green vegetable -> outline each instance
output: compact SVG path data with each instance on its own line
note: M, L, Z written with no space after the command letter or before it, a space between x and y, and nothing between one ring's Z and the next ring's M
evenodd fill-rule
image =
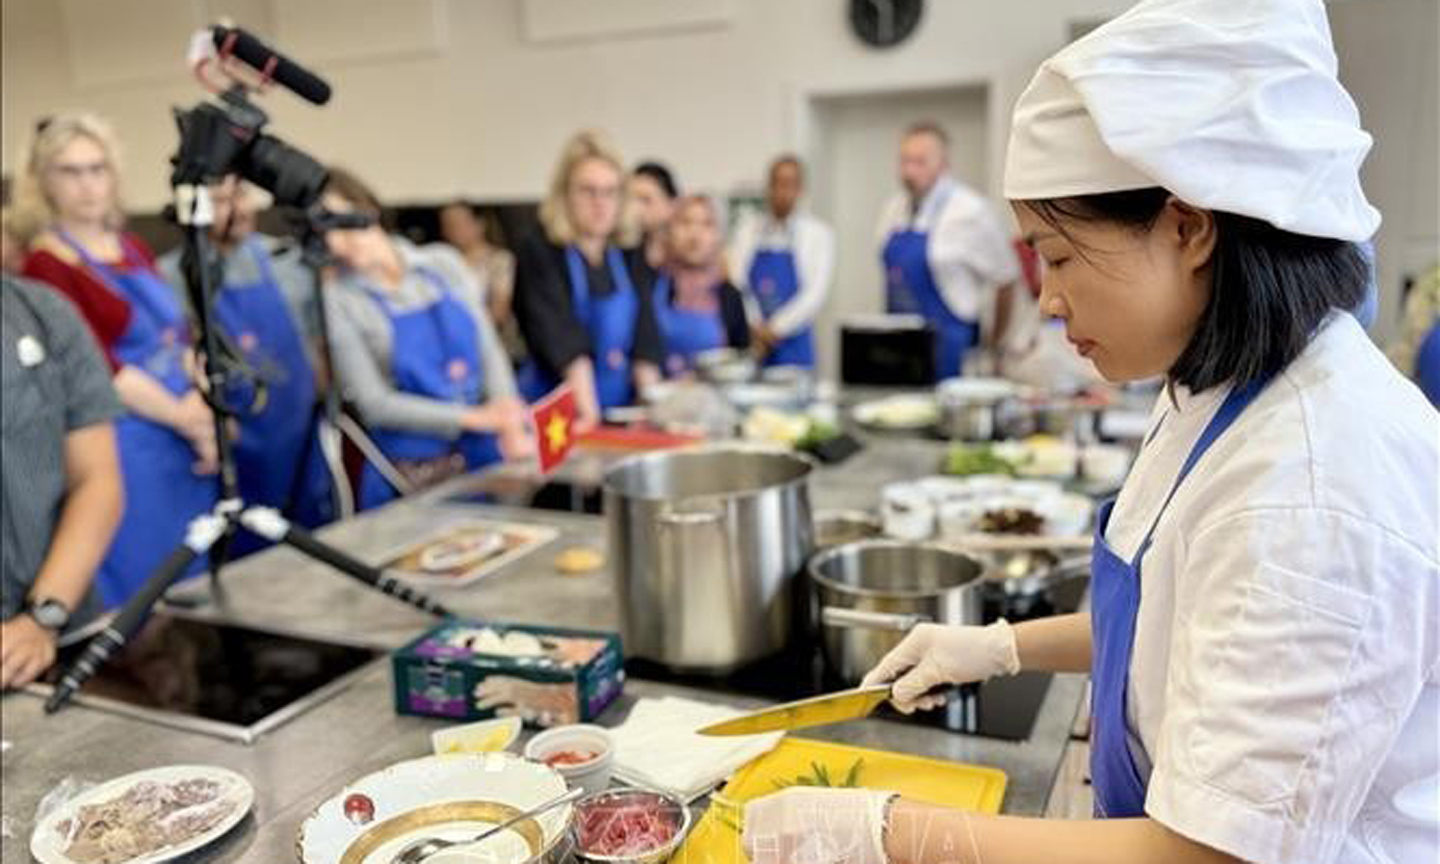
M858 759L849 769L840 783L833 782L827 766L817 762L811 762L812 773L800 775L792 780L775 780L774 784L778 790L792 786L851 788L858 787L864 759Z
M1001 474L1013 476L1017 473L1017 466L1011 461L997 455L990 444L955 444L950 449L945 459L942 470L947 474L962 476L985 474Z
M794 447L799 450L810 450L841 435L840 429L834 424L816 420L810 420L807 429L794 443Z

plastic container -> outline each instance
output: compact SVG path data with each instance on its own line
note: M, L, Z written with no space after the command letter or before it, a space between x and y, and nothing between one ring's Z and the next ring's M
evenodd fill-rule
M570 786L583 788L589 796L608 789L615 758L615 743L609 732L603 728L592 724L574 724L548 730L537 735L528 742L524 752L526 758L549 765L561 775ZM581 755L594 753L593 758L585 761L569 762L557 758L562 754Z

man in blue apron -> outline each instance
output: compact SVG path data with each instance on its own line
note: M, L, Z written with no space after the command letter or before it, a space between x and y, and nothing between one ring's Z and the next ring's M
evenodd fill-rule
M919 123L907 130L900 143L899 171L904 190L888 202L880 221L881 258L885 276L887 311L893 314L921 314L936 334L936 375L940 379L961 375L966 354L980 343L982 323L991 317L997 291L1020 277L1019 265L1004 226L987 200L948 174L948 134L934 123Z
M317 446L316 423L317 386L304 319L313 302L309 276L293 255L280 258L271 253L269 241L255 231L255 212L246 185L233 177L211 187L216 216L211 232L212 243L223 262L221 281L212 301L220 335L245 366L232 372L225 402L235 412L239 435L232 443L240 495L249 504L277 508L303 525L314 527L332 519L328 477ZM180 267L180 249L163 256L158 264L186 304L191 298ZM257 537L242 531L233 550L240 555L264 545Z
M788 155L777 158L769 168L764 214L747 214L736 227L730 250L730 272L753 299L762 319L755 327L755 349L763 353L763 361L766 366L790 365L815 368L813 323L827 299L834 270L834 236L830 228L810 214L797 210L803 191L803 168L798 158Z

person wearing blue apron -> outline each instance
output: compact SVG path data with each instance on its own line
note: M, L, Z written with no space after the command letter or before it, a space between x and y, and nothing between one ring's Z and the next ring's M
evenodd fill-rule
M1043 262L1039 310L1062 321L1073 349L1113 384L1163 379L1146 436L1118 496L1094 512L1088 610L1008 624L917 624L860 683L889 686L890 701L903 712L955 706L951 687L1021 672L1090 673L1090 774L1095 820L990 815L924 803L894 791L793 787L746 803L742 844L752 864L843 861L847 864L974 864L997 861L1234 864L1384 864L1440 860L1440 531L1440 414L1377 348L1354 315L1370 283L1362 245L1381 221L1360 184L1360 167L1372 142L1340 80L1323 0L1257 0L1244 11L1190 0L1144 0L1045 61L1016 104L1003 184L1022 236ZM1037 498L1032 506L1051 531L1050 506ZM1007 688L981 684L982 705Z
M763 317L768 320L798 296L800 287L794 252L789 249L760 249L754 254L748 275L748 282L753 288ZM815 363L814 343L812 329L808 327L780 339L765 357L764 364L768 366L791 365L813 368Z
M938 380L962 374L967 353L980 343L980 324L987 306L995 302L1001 288L1021 278L1020 266L1006 228L987 200L948 174L948 133L934 123L917 123L902 136L899 151L899 171L904 190L889 201L880 221L881 255L889 314L921 315L935 334L935 375Z
M1102 503L1097 513L1091 552L1090 612L1092 639L1090 770L1096 816L1103 818L1143 817L1148 777L1135 762L1127 716L1127 693L1141 592L1141 564L1166 507L1202 457L1265 388L1268 377L1237 386L1226 397L1189 452L1159 512L1155 513L1137 551L1128 559L1112 548L1105 535L1116 500L1113 496Z
M235 413L240 433L232 443L240 494L247 504L277 508L304 526L314 527L331 519L328 475L318 450L316 419L317 386L305 342L281 290L270 255L258 236L249 233L231 255L246 256L255 264L256 280L247 284L226 283L215 296L214 309L218 325L241 353L253 379L234 375L227 401ZM236 554L259 548L259 540L246 532L236 541Z
M603 263L613 283L614 291L601 297L591 293L589 282L589 270L581 253L575 246L565 248L565 270L570 291L571 309L590 337L597 400L601 409L629 405L634 401L631 356L635 340L635 330L640 310L640 298L621 250L614 247L606 248ZM523 397L532 402L541 399L560 383L559 377L545 370L537 360L531 359L520 371L518 381Z
M671 278L662 274L656 281L653 300L656 318L665 346L665 374L671 377L693 371L696 357L705 352L726 347L728 339L718 309L711 311L676 308L671 302Z
M731 273L742 280L742 285L753 297L761 318L755 327L757 348L762 351L765 366L799 366L813 370L816 359L812 324L827 299L834 268L834 236L832 230L813 216L798 209L804 189L803 168L798 157L782 155L771 162L768 173L764 213L743 215L735 229L731 250Z
M106 607L118 606L132 598L159 564L184 540L188 523L195 517L210 510L219 498L216 477L197 475L193 467L197 457L191 445L174 430L132 413L125 413L115 423L124 485L126 511L95 581ZM144 266L118 270L99 261L64 231L57 232L82 261L130 306L130 319L113 352L118 360L149 375L178 400L195 390L186 369L187 342L185 317L170 288L158 274ZM194 575L206 566L203 557L193 563L186 575ZM143 260L127 243L124 256L131 261Z
M976 320L959 317L952 311L942 295L929 259L930 231L915 224L895 229L889 236L881 253L886 275L887 311L892 314L920 314L936 333L936 377L942 379L960 374L965 354L978 342L979 326ZM926 206L934 212L943 212L952 191L941 186L932 202Z
M697 357L705 352L725 347L744 350L750 346L750 327L742 296L737 288L724 278L724 265L718 213L712 200L704 196L686 195L677 200L668 230L666 265L659 275L653 290L652 309L664 346L665 362L664 371L670 378L693 373Z
M643 252L624 248L633 242L622 216L628 208L625 163L608 138L598 130L582 130L566 141L556 166L549 193L540 206L540 229L523 238L516 251L514 311L532 359L520 372L520 391L527 400L537 401L563 382L575 393L576 429L583 434L603 421L604 410L633 403L637 390L659 380L664 357L652 306L654 273L641 262Z
M395 386L405 393L460 405L474 405L480 397L484 371L475 322L470 312L438 274L425 267L418 272L436 289L437 299L425 308L398 310L385 295L372 291L370 296L388 318L392 331L391 372ZM456 438L397 429L371 428L373 440L397 466L451 459L468 471L499 461L501 457L494 433L461 432ZM361 510L374 508L397 497L394 489L368 461L362 469L358 499Z

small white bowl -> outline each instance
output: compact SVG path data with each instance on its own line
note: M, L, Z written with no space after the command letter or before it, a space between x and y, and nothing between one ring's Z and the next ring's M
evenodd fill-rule
M936 516L933 500L923 489L912 483L894 483L883 487L881 513L883 529L886 534L897 539L912 540L928 539L934 535Z
M609 786L615 758L615 742L610 733L602 727L591 724L572 724L551 729L538 734L527 743L524 753L527 759L545 764L560 774L570 786L583 788L589 795L606 790ZM590 752L596 754L594 759L578 764L552 763L547 760L564 751Z

